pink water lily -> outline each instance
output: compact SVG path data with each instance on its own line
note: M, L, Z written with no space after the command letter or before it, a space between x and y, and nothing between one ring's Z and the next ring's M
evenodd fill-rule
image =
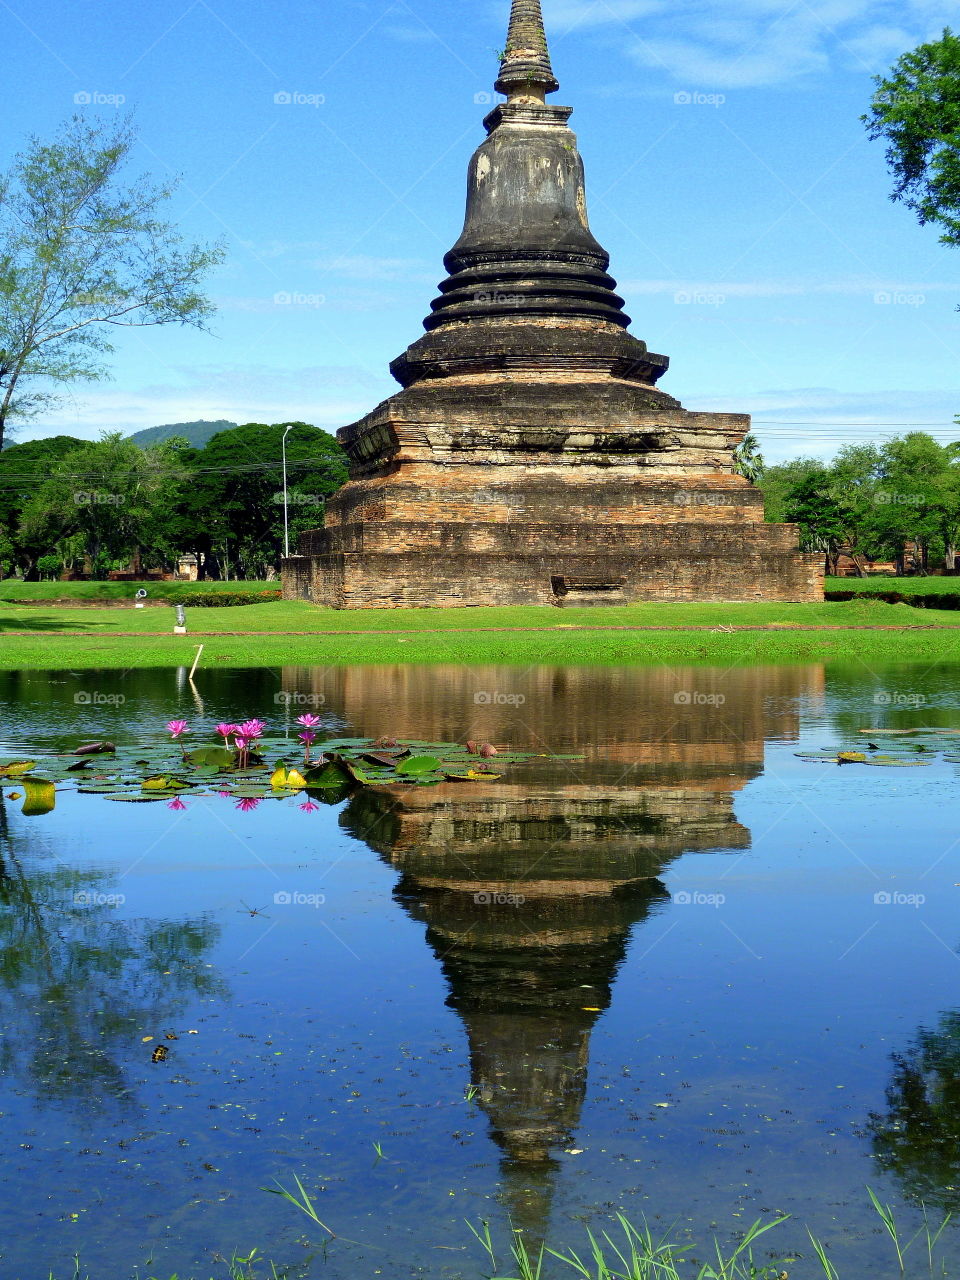
M165 725L174 740L189 732L188 723L184 720L172 720Z
M255 739L261 737L266 726L264 722L258 719L251 719L240 724L240 734L246 739Z
M308 729L313 729L321 724L321 717L311 713L307 713L297 717L296 722Z
M216 726L215 732L226 740L235 734L239 733L239 726L232 723L221 723Z
M298 735L304 746L304 755L305 763L310 764L310 747L316 740L317 735L310 729L306 729Z
M259 798L245 798L238 801L234 807L241 812L246 812L254 810L258 807L261 802Z
M189 807L185 804L181 798L178 797L167 803L168 809L180 811L185 810Z
M307 812L312 812L318 810L320 806L312 801L308 800L297 807L302 811Z

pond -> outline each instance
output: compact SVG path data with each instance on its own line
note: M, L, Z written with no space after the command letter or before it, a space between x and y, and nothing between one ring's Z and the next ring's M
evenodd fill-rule
M936 1212L960 1207L960 782L947 735L864 735L863 729L960 729L960 665L872 670L852 665L733 668L373 667L181 672L0 674L4 760L89 742L163 743L170 718L187 719L193 741L213 741L216 722L259 716L297 745L297 715L319 714L322 735L462 742L469 738L543 754L483 781L380 786L255 803L213 793L157 804L120 804L60 781L53 811L24 815L16 778L5 778L0 810L1 1187L3 1277L72 1276L75 1254L93 1279L225 1273L217 1257L253 1247L310 1275L481 1277L486 1261L465 1223L489 1219L501 1241L509 1217L531 1240L582 1246L584 1224L605 1227L617 1211L701 1243L782 1212L794 1217L762 1242L774 1253L810 1252L805 1227L826 1240L842 1276L898 1274L864 1188L871 1185L909 1227L922 1200ZM826 763L796 753L855 748L870 757L894 742L910 768ZM336 1240L263 1187L294 1187L299 1176Z

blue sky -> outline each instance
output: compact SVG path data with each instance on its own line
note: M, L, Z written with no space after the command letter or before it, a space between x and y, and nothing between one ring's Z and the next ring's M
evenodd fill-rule
M7 71L1 163L32 133L48 135L74 111L102 115L134 109L139 133L134 168L183 180L169 210L192 239L225 239L229 260L209 283L220 309L212 336L184 328L122 333L108 383L78 386L68 404L21 429L20 440L63 431L83 436L197 418L269 421L302 419L333 429L362 415L395 389L387 364L417 337L462 222L467 161L479 142L510 6L502 1L371 0L367 3L240 0L0 0L0 32ZM957 8L914 0L737 0L542 0L554 65L584 159L592 229L608 251L637 336L672 359L662 385L690 408L752 412L768 459L832 451L839 444L924 424L944 441L960 435L950 424L960 405L960 251L939 245L937 232L891 201L882 144L869 142L860 120L872 92L871 76L957 17Z

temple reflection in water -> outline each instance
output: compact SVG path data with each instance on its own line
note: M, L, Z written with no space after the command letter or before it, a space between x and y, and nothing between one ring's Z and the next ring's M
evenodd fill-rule
M585 759L508 766L493 784L367 789L353 797L341 823L401 873L394 895L411 917L422 922L449 984L449 1003L463 1021L470 1049L470 1083L502 1154L502 1195L514 1221L532 1239L544 1236L559 1152L573 1145L585 1094L591 1030L607 1005L633 929L671 901L657 875L685 852L748 850L751 836L732 811L735 793L762 772L765 739L796 737L799 700L821 696L822 669L696 670L425 668L401 666L330 671L321 682L327 705L336 707L351 731L436 741L473 739L556 752L582 752ZM305 673L288 672L285 687L303 689Z

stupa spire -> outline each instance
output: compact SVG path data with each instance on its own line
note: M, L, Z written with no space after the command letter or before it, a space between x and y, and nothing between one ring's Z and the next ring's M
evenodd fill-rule
M495 89L513 99L527 97L544 99L545 94L555 92L560 86L553 73L543 20L540 0L512 0L512 5L506 44Z

